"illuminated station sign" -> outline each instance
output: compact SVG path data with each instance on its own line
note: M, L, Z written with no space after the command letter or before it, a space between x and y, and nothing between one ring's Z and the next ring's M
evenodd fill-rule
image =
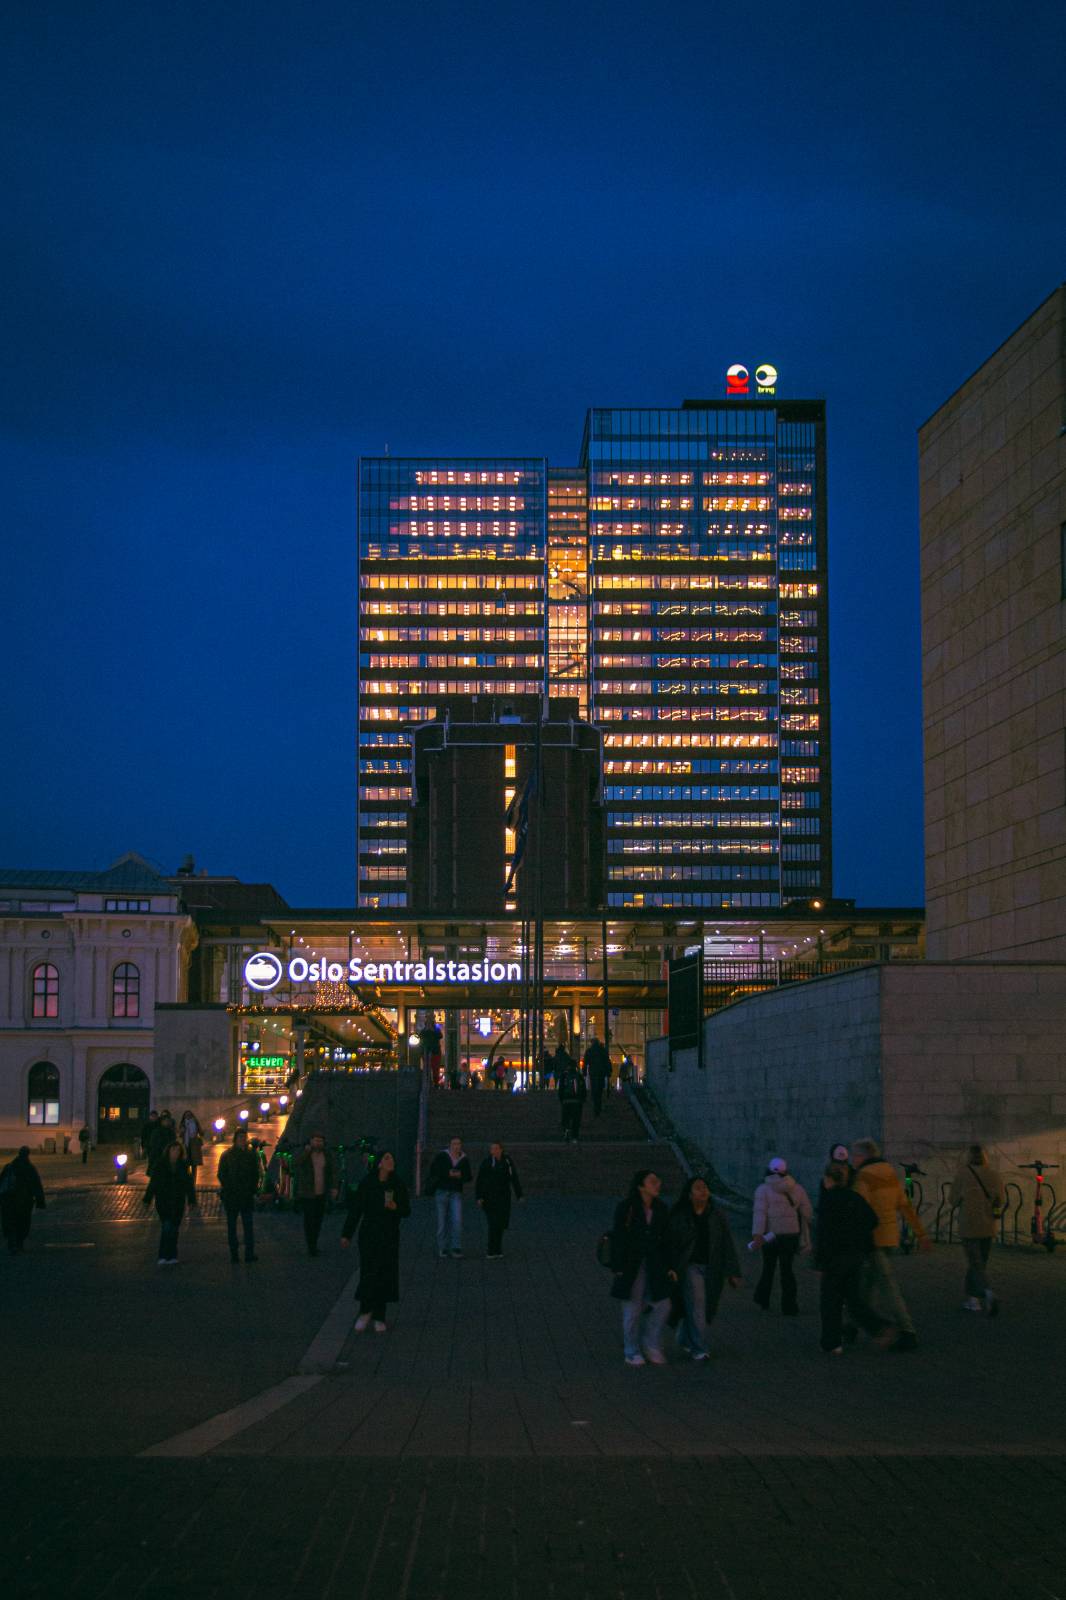
M259 992L267 992L277 987L286 975L290 986L321 983L412 985L502 984L522 982L522 964L514 961L466 960L439 960L431 956L420 960L370 961L358 956L342 962L293 956L285 963L274 952L256 952L244 964L244 978L248 987Z

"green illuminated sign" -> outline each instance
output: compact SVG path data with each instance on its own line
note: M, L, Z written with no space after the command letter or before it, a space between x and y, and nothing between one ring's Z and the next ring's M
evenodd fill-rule
M246 1069L281 1069L287 1065L287 1058L283 1056L273 1056L251 1055L246 1058L244 1065Z

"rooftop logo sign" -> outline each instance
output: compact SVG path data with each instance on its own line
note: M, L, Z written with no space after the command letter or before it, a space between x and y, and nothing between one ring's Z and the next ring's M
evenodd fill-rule
M751 394L751 376L748 368L741 364L733 364L726 370L726 396L744 396ZM755 393L765 395L772 395L776 393L778 374L776 367L768 363L764 363L757 366L754 373Z
M361 957L353 957L346 961L333 961L293 956L284 964L273 952L257 952L248 958L244 967L244 978L249 988L265 993L277 987L286 973L290 986L323 983L376 984L405 985L486 983L491 984L522 982L521 962L480 960L472 962L452 960L442 961L432 957L421 960L368 961Z

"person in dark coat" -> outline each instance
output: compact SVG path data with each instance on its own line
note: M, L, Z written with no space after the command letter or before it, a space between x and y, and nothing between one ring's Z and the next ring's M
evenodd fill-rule
M339 1187L333 1155L326 1147L325 1134L315 1131L304 1150L294 1163L295 1201L303 1216L305 1238L309 1255L318 1256L318 1242L325 1213L329 1202L338 1199Z
M196 1188L199 1169L203 1163L203 1151L204 1141L202 1129L198 1119L191 1110L186 1110L182 1117L179 1127L179 1134L185 1150L186 1160L189 1171L189 1204L193 1206L197 1205Z
M623 1339L625 1360L627 1365L666 1364L661 1341L670 1308L671 1285L678 1277L671 1265L668 1232L669 1212L660 1197L661 1179L650 1169L636 1172L627 1196L616 1209L611 1237L612 1297L623 1301Z
M188 1171L182 1142L175 1137L158 1157L151 1172L143 1203L147 1207L154 1201L161 1226L158 1266L178 1265L178 1235L186 1207L188 1188Z
M399 1300L399 1223L410 1215L410 1201L407 1187L397 1175L393 1153L385 1149L352 1194L342 1232L342 1247L346 1248L359 1228L360 1279L356 1294L360 1310L354 1326L356 1332L364 1332L372 1319L376 1333L387 1332L386 1305Z
M154 1134L159 1122L159 1112L152 1109L140 1125L139 1136L142 1158L147 1159Z
M564 1140L579 1142L582 1116L587 1090L585 1079L577 1063L561 1043L556 1051L555 1066L562 1113L562 1125Z
M163 1111L150 1134L146 1157L146 1170L149 1176L163 1154L177 1137L175 1126L169 1112Z
M500 1142L491 1143L489 1155L479 1168L475 1190L477 1203L484 1211L488 1226L487 1259L502 1259L503 1234L509 1225L512 1193L519 1202L523 1197L521 1186L515 1166Z
M30 1147L22 1146L15 1157L0 1171L0 1223L10 1254L21 1253L29 1233L34 1209L43 1209L46 1203L40 1175L30 1159Z
M883 1344L893 1343L901 1331L873 1312L864 1296L865 1269L873 1252L877 1215L859 1191L850 1184L847 1163L831 1162L826 1169L818 1213L814 1266L821 1275L821 1350L834 1355L843 1355L842 1315L845 1305L852 1322Z
M218 1166L218 1177L223 1207L226 1216L229 1248L232 1262L239 1262L239 1248L237 1221L241 1220L244 1238L244 1259L248 1264L257 1261L254 1249L254 1203L259 1181L259 1168L256 1153L249 1147L247 1127L241 1126L235 1130L231 1148L221 1156Z
M603 1109L604 1091L610 1076L610 1061L607 1049L597 1036L593 1035L586 1049L583 1059L583 1064L590 1085L594 1116L598 1117Z
M88 1156L91 1146L91 1141L92 1137L91 1132L87 1124L83 1124L79 1131L77 1136L83 1165L87 1164Z
M426 1194L436 1196L438 1254L442 1258L450 1254L459 1259L462 1255L462 1198L464 1185L474 1179L471 1166L458 1137L453 1137L446 1149L438 1152L431 1163L426 1184Z
M697 1361L707 1360L709 1327L717 1312L724 1284L736 1289L741 1280L741 1268L734 1241L724 1214L715 1206L707 1182L699 1176L690 1178L671 1213L669 1227L670 1258L677 1280L671 1321L679 1327L678 1344Z

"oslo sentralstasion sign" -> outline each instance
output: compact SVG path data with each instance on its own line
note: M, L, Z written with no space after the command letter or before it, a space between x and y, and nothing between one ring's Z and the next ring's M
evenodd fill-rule
M430 956L420 960L370 961L358 956L342 961L294 956L285 961L274 952L255 952L244 964L244 981L250 989L266 993L276 988L286 979L289 988L322 983L338 983L403 986L412 985L500 984L519 983L522 979L522 964L514 961L495 961L484 958L472 962L452 959L443 961Z

